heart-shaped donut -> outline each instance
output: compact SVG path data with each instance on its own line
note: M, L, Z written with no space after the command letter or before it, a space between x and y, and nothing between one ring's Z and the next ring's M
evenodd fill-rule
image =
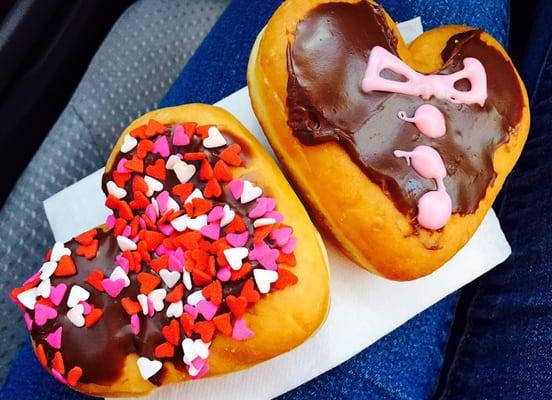
M12 290L12 298L22 309L39 361L57 379L84 393L99 396L126 396L145 395L159 385L227 373L248 367L287 351L301 344L323 323L329 307L329 286L326 254L320 237L299 200L270 156L247 130L227 112L216 107L195 104L153 111L139 118L124 131L107 162L102 184L106 197L106 206L113 211L104 225L83 233L67 243L56 243L45 258L43 266L20 287Z
M429 274L448 260L469 240L488 211L519 156L527 136L529 125L529 109L525 88L509 58L498 42L483 31L464 26L444 26L424 33L407 47L395 24L380 6L369 0L324 1L316 0L289 0L278 9L256 41L248 66L248 84L253 107L270 142L316 219L360 266L390 279L409 280Z

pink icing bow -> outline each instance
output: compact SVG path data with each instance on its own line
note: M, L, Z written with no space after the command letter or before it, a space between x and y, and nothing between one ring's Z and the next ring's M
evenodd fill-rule
M469 57L463 60L464 69L448 75L438 75L434 74L426 75L416 72L401 60L382 47L376 46L371 50L365 75L362 82L362 89L366 92L378 90L388 92L419 96L426 100L433 96L456 103L467 104L477 104L483 106L487 97L487 79L484 67L479 60ZM408 81L404 82L387 79L381 76L381 72L386 69L390 70L405 77ZM471 87L469 91L460 91L454 88L454 83L462 79L469 80Z

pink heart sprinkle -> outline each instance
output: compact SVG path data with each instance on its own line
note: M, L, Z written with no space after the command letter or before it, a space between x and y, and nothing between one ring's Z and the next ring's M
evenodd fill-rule
M147 300L148 308L148 315L150 318L154 316L155 312L154 305L153 306L153 302L148 296Z
M261 257L258 261L265 269L275 271L278 269L276 261L277 257L265 256L267 257Z
M142 218L139 219L139 224L141 229L144 230L147 228L147 225L144 219Z
M139 318L137 314L132 314L130 320L131 328L132 332L134 335L138 335L140 331L140 323Z
M168 157L170 153L168 141L166 136L163 136L159 138L154 142L153 153L161 154L160 155L165 158Z
M249 217L254 219L262 217L267 211L267 199L265 198L260 198L256 199L256 204L254 208L250 211L248 215Z
M106 224L109 229L113 229L116 223L116 219L114 215L112 214L106 218Z
M131 228L128 224L123 230L123 232L121 234L122 236L129 237L131 233Z
M203 367L199 371L196 376L190 378L196 380L197 379L201 378L209 371L209 367L207 363L205 363Z
M63 328L59 327L53 332L47 335L46 340L49 345L55 349L60 349L61 347L61 341Z
M223 282L227 282L231 277L231 269L228 267L221 267L217 273L217 278Z
M29 284L35 280L41 275L41 271L39 271L35 273L30 277L23 283L23 286L25 286Z
M27 326L28 331L31 331L32 329L33 321L29 314L26 312L25 312L23 317L25 322L26 328Z
M174 254L178 259L181 263L183 266L185 263L185 257L183 249L180 247L178 247L174 253Z
M207 225L202 227L200 231L204 236L208 238L217 241L220 237L220 224L218 223L211 223Z
M249 233L246 231L243 232L238 234L232 233L227 234L226 239L231 246L236 247L244 247L247 242L249 237Z
M269 211L271 212L267 212L264 216L266 218L272 218L276 220L277 222L281 222L284 220L284 216L280 212L274 211Z
M291 237L287 243L282 248L282 252L285 254L291 254L294 250L296 246L297 242L297 238L295 237Z
M191 363L195 369L199 370L203 367L206 362L206 360L198 356L198 357L195 358Z
M244 181L240 179L236 179L238 180L232 180L229 184L230 190L234 198L237 200L240 198L242 193L243 193Z
M78 304L81 304L83 307L83 314L86 315L90 314L92 311L92 307L89 303L85 301L82 301Z
M35 305L34 314L35 323L39 326L43 326L48 320L56 318L58 314L56 310L49 306L40 303Z
M129 272L129 264L130 264L127 258L120 255L118 255L115 257L116 265L117 265L121 267L125 272L127 275Z
M266 199L265 197L267 204L267 212L270 212L274 210L276 206L276 199L268 197Z
M196 319L198 315L198 311L197 308L189 304L185 304L184 307L185 312L191 315L194 321Z
M185 134L184 127L181 125L176 125L175 129L174 130L173 137L172 142L173 140L173 145L178 146L182 146L187 145L191 142L190 141L189 137Z
M159 256L161 256L167 254L167 250L165 246L162 244L161 244L156 248L155 253Z
M171 254L169 255L168 264L168 268L170 271L174 271L183 272L183 264L175 254Z
M292 228L288 227L284 227L282 228L276 229L270 232L270 238L280 247L284 246L289 240L290 237L292 233Z
M210 301L204 300L200 300L197 304L196 306L198 310L203 316L206 320L211 320L215 315L219 307Z
M219 221L224 215L224 210L222 206L216 206L209 212L207 220L208 222L212 222Z
M253 250L250 251L248 256L249 260L253 261L257 261L266 269L273 270L277 270L277 266L276 261L279 255L279 251L276 249L271 249L263 240L261 243L255 244Z
M170 224L158 224L158 227L161 232L165 235L168 236L172 235L173 232L174 234L174 227Z
M232 333L232 338L236 340L242 341L247 340L254 336L254 332L249 329L246 325L245 320L242 318L238 319L236 319L234 325Z
M112 279L103 279L102 282L102 286L111 297L115 298L120 294L124 287L125 283L126 282L122 279L110 280Z
M151 204L150 204L146 207L145 211L145 215L154 223L155 223L157 219L157 215L154 206Z
M167 210L169 194L168 191L165 190L159 194L156 198L157 203L158 201L159 210L160 214L164 214Z
M54 368L52 368L51 371L52 376L60 382L64 384L67 384L67 382L65 378Z
M125 165L128 160L124 158L121 158L119 161L116 169L118 173L126 173L130 172L125 166Z
M68 287L64 284L62 283L56 286L52 286L49 298L52 303L57 306L61 303Z

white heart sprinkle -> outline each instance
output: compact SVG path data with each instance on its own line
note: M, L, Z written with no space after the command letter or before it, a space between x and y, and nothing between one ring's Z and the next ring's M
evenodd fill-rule
M183 232L187 227L187 222L189 218L186 214L181 216L174 219L170 222L174 229L179 232Z
M90 296L90 292L78 285L73 285L70 291L67 302L67 307L72 308L76 306L82 301L86 301Z
M148 295L148 299L152 302L154 310L158 312L164 309L164 300L167 294L166 290L161 288L162 289L156 289L149 293Z
M183 303L182 301L178 301L170 304L167 309L166 314L168 318L172 318L172 317L176 318L180 318L183 312Z
M43 280L50 278L56 269L57 267L57 262L49 261L44 263L40 269L41 272L40 279Z
M148 315L148 311L149 311L148 305L147 296L143 294L138 294L137 299L142 309L142 311L144 315Z
M194 347L197 354L197 355L203 359L207 358L209 354L209 347L210 343L205 343L200 339L196 339L194 342Z
M147 380L156 374L162 367L162 362L155 360L151 360L145 357L139 357L137 361L137 365L141 375L145 381Z
M51 291L51 283L50 279L46 279L41 282L37 287L37 295L42 297L47 299L50 295Z
M276 220L273 218L259 218L253 222L253 226L256 228L264 226L271 225L276 223Z
M185 338L182 342L182 347L185 359L186 359L191 363L198 355L193 340L189 338Z
M31 288L31 289L24 291L17 295L17 298L27 309L34 310L36 304L38 293L38 292L37 288Z
M194 189L192 193L186 198L185 203L185 204L190 203L191 203L194 198L204 199L202 192L197 188L195 189Z
M203 140L203 146L206 148L214 148L223 146L227 144L227 143L225 139L217 127L213 126L211 126L208 130L208 137L204 139Z
M67 317L75 326L79 327L83 327L85 324L85 319L83 315L84 311L84 306L81 304L77 304L76 306L70 309L67 313Z
M176 155L171 155L168 159L166 163L166 169L171 170L173 170L175 165L183 161Z
M136 147L137 143L138 143L137 139L133 137L129 134L127 134L124 138L124 140L120 151L123 153L127 153Z
M278 273L272 270L258 269L253 269L253 273L256 284L258 288L261 293L265 294L269 292L271 283L277 282L278 277Z
M248 254L248 249L243 247L238 247L234 248L227 249L223 251L224 255L230 266L233 270L239 270L242 266L242 261Z
M151 198L151 203L153 207L157 217L160 213L159 210L159 206L157 200L155 198Z
M175 165L174 165L173 169L180 183L186 183L192 178L196 171L196 167L194 165L185 163L186 162L181 161L181 162Z
M194 377L198 375L200 371L200 370L195 368L191 363L189 363L188 372L188 374L192 377Z
M147 183L148 189L146 193L146 196L150 197L156 192L163 190L163 183L156 179L146 175L143 180Z
M183 275L183 282L186 289L191 290L192 288L191 274L187 271L184 268Z
M118 187L115 182L111 181L108 181L106 185L109 194L113 195L114 196L119 199L126 197L127 193L127 191L123 188Z
M192 230L196 231L200 231L202 227L206 226L208 222L207 219L207 215L201 215L194 218L188 218L187 223L187 227Z
M196 306L199 301L204 300L205 300L205 297L203 295L201 290L199 290L191 294L187 297L187 303L193 306Z
M124 280L125 283L124 286L127 287L130 285L130 280L127 274L123 268L119 266L116 266L116 267L113 271L110 276L110 280L114 281L120 279Z
M223 206L224 214L220 221L220 226L223 227L227 225L232 222L235 217L235 211L231 209L228 205Z
M49 261L58 263L57 262L61 259L62 256L67 255L71 255L71 250L67 248L65 248L63 243L61 242L56 242L53 247Z
M175 284L179 281L180 277L180 272L176 271L170 271L167 269L161 269L160 271L160 275L165 284L170 288L174 287Z
M254 200L262 195L262 189L259 187L253 185L250 181L246 180L244 180L243 189L240 200L242 204L245 204L253 200Z
M117 235L117 242L120 248L123 252L128 250L133 251L137 249L137 245L130 239L124 236L119 235L118 237Z
M176 212L180 210L180 208L178 204L172 197L168 196L167 205L167 210L171 209Z

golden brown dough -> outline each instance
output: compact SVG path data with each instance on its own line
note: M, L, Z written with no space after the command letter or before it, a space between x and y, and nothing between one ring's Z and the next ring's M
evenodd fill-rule
M431 231L413 226L411 218L400 212L387 194L370 179L339 144L333 141L315 145L304 145L293 133L288 123L287 91L288 75L286 49L295 42L296 25L322 4L335 2L330 0L287 0L275 13L258 37L251 54L248 69L248 85L253 108L273 148L320 227L332 235L349 257L361 266L381 276L395 280L411 280L429 274L450 259L471 237L488 211L519 156L527 137L530 119L526 89L514 68L523 105L519 122L510 133L509 140L498 148L494 154L495 179L473 213L453 214L449 222L441 231ZM396 25L388 15L383 14L398 42L397 51L402 60L419 72L428 73L438 70L443 62L439 56L449 39L456 34L473 29L465 26L443 26L424 33L407 46L401 37ZM481 33L481 41L498 50L509 64L509 57L499 43L488 34ZM340 0L339 3L357 3L357 0Z

